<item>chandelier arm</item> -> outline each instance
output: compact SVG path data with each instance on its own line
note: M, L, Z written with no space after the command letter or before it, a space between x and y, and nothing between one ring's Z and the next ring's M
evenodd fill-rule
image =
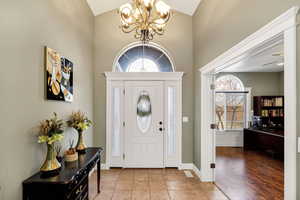
M130 33L137 29L138 29L137 25L136 27L134 27L131 29L127 30L123 27L122 26L122 31L125 33Z
M130 26L135 24L139 24L135 21L136 22L127 23L126 20L122 14L120 14L121 17L121 21L125 22L126 24Z
M164 34L164 29L160 30L158 30L155 26L151 25L150 26L155 34L162 35Z
M138 10L143 21L144 24L145 22L145 20L140 7L138 6L135 7L138 9Z

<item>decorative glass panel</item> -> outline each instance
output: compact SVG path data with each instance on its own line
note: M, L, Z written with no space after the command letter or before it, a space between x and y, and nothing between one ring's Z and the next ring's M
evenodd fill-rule
M244 89L243 82L242 84L241 80L236 77L232 75L226 75L219 77L216 81L215 86L216 84L216 91L243 91Z
M121 88L113 88L112 95L112 138L112 156L119 157L117 156L121 156L121 148L120 150L121 142L121 91L122 93Z
M167 122L168 127L167 130L168 142L167 147L168 145L168 155L173 155L176 151L176 91L174 87L168 87L168 124Z
M139 45L141 46L136 46L127 50L127 51L122 54L117 63L116 70L116 71L123 72L173 72L173 68L170 60L166 54L161 50L158 48L152 46L146 45Z
M137 102L137 124L141 132L146 133L150 127L151 125L152 111L150 97L148 92L146 91L142 91L140 94L140 95Z

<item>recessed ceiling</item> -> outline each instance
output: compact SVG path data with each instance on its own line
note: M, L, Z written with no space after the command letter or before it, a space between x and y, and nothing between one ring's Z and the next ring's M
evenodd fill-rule
M95 16L118 8L125 3L132 1L133 0L87 0L88 3ZM192 16L196 10L201 0L162 0L166 3L171 6L172 9L186 14Z
M233 64L220 71L223 72L280 72L284 71L284 56L283 54L284 50L284 46L282 42L279 43L271 47L255 49L247 54L244 58Z

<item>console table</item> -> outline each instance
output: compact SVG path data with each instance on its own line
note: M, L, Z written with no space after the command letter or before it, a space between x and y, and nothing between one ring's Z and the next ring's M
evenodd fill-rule
M89 188L88 182L89 174L93 168L97 165L97 185L98 193L100 193L100 178L101 156L103 149L101 148L87 148L86 153L79 156L78 161L68 163L66 162L62 162L62 167L59 175L54 177L46 178L42 178L40 172L34 175L23 182L23 200L89 200L88 194Z

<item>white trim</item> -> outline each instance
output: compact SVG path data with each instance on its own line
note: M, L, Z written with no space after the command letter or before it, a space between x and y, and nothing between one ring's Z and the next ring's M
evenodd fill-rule
M195 165L193 165L193 170L194 172L198 177L200 181L202 180L201 177L201 173L197 166Z
M179 167L178 166L179 170L193 170L193 168L194 164L192 163L181 163Z
M109 168L111 165L111 160L110 162L111 156L111 147L107 144L111 144L111 139L110 135L111 131L110 120L107 119L111 119L112 115L111 106L110 104L106 103L106 142L105 151L106 155L105 158L106 164ZM112 85L111 81L107 81L106 84L106 102L111 102L112 100L111 98L112 94L111 85Z
M145 46L147 46L155 48L159 50L165 54L171 63L173 72L176 72L176 69L174 60L171 58L173 58L167 49L156 43L152 42L146 43L146 44L142 42L138 41L139 42L134 42L128 45L121 49L122 50L118 53L113 62L113 67L112 71L115 72L119 72L116 69L117 65L118 67L118 62L120 58L124 53L133 48L144 45Z
M296 169L297 155L296 140L297 136L296 109L297 100L296 85L296 37L297 15L300 7L292 7L292 8L250 36L209 63L199 70L201 73L201 159L201 175L202 181L214 181L214 170L209 168L209 163L215 160L213 152L213 135L208 135L212 132L209 128L212 113L211 104L211 97L212 95L209 89L210 81L209 74L214 74L235 61L257 46L264 44L279 36L284 37L285 63L285 135L285 166L284 177L285 175L284 195L285 199L292 200L296 200L297 191L296 188Z
M101 170L109 170L110 168L104 163L102 163L101 166Z
M296 73L297 65L296 61L297 59L297 55L296 53L297 49L297 45L296 26L284 31L284 58L285 62L284 81L284 94L285 98L284 102L285 110L284 127L285 131L284 156L285 160L284 165L284 181L285 185L284 190L284 195L285 199L292 200L296 200L296 196L297 186L296 188L297 180L297 141L297 79L297 71Z
M183 163L179 166L179 170L191 170L196 174L200 181L202 180L201 177L201 173L200 171L195 164L191 163Z
M183 72L105 72L104 74L108 81L114 81L118 80L127 81L168 81L172 80L177 81L181 81L184 74Z

